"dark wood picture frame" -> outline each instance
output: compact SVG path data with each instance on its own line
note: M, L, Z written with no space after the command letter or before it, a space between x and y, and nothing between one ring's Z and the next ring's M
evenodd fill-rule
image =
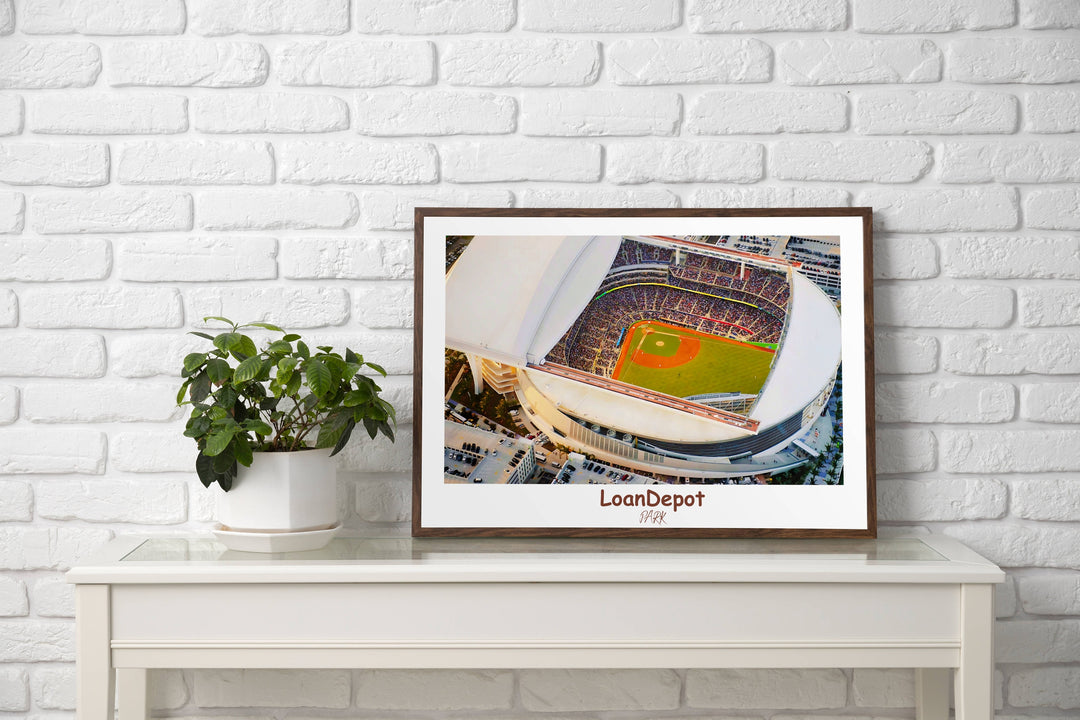
M860 207L833 208L688 209L676 208L650 209L547 208L525 209L490 208L415 208L414 280L415 284L414 369L414 396L412 534L417 537L591 537L695 538L712 537L743 538L873 538L877 535L874 424L874 371L872 261L872 209ZM859 374L858 391L862 398L859 429L848 425L852 432L844 433L842 418L838 425L843 449L837 452L844 458L851 443L861 442L859 457L864 457L864 467L849 468L845 463L842 467L841 486L862 486L865 495L864 512L861 504L848 514L847 526L837 527L835 523L792 527L712 527L656 526L653 521L640 526L590 526L572 522L557 526L521 526L513 522L466 523L462 526L444 522L426 522L434 506L425 504L423 462L425 449L429 454L429 464L432 468L439 463L434 457L437 440L430 440L426 449L423 422L446 422L446 405L438 410L439 419L425 417L425 413L435 413L435 407L424 408L424 369L445 362L447 347L424 347L424 331L433 289L438 288L433 271L444 266L435 262L435 252L446 263L446 237L503 235L507 233L458 231L425 233L428 222L451 221L457 227L466 227L471 219L477 219L477 224L498 219L522 220L535 219L538 225L546 219L591 219L595 218L625 219L628 223L645 218L704 219L855 219L858 224L858 247L847 251L861 254L860 273L842 272L843 295L850 302L857 296L862 305L860 326L862 331L861 357L854 346L855 334L846 330L843 336L843 369L848 378ZM803 233L759 233L761 238L786 237L785 246L793 236L802 239ZM553 235L558 233L536 232L530 227L509 234L515 236ZM778 364L783 340L773 344L776 360L770 360L768 375L772 374L773 361ZM698 489L712 486L664 484L661 489ZM824 487L790 486L784 490L804 489L813 492L830 492ZM833 391L831 383L825 397L822 412L830 407ZM513 487L487 488L485 492L515 492ZM810 426L802 426L798 433L785 441L790 444L794 437L803 437ZM428 298L425 297L425 259L428 263ZM642 486L619 486L608 490L628 491ZM843 324L846 329L857 329L854 318ZM429 478L429 491L442 488ZM720 237L733 238L735 234L714 233ZM596 235L591 231L582 231L579 236ZM710 233L700 232L691 235L711 237ZM790 267L802 267L798 262L786 263ZM610 233L620 237L626 234L620 231ZM741 267L738 273L754 273ZM437 482L445 484L446 478L440 477ZM439 307L446 307L444 296ZM783 331L785 339L788 331L785 324ZM660 237L643 233L642 237ZM665 506L670 520L670 506ZM849 220L846 228L855 227ZM844 395L842 390L836 390L838 396ZM739 488L751 492L755 488ZM811 232L804 235L823 235ZM441 318L438 327L444 327Z

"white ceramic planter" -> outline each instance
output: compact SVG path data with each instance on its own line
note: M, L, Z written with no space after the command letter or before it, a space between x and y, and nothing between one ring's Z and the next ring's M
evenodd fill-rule
M233 549L275 552L285 545L292 550L317 548L327 543L338 525L337 483L335 468L328 449L275 453L255 453L251 468L240 466L232 487L228 493L217 489L217 517L225 534L218 537ZM229 537L249 535L242 548ZM308 538L303 547L295 547L301 532ZM270 536L267 542L256 542L256 535ZM282 536L275 542L269 542L275 535Z

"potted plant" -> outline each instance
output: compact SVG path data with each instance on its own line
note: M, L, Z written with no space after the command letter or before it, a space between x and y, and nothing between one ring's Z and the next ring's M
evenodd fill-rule
M381 388L362 370L366 368L384 377L385 370L349 349L339 356L329 345L311 349L299 336L268 323L256 322L240 325L219 316L203 319L225 323L230 328L215 335L191 332L212 342L213 348L184 357L183 382L177 397L178 404L192 407L184 435L194 439L198 448L195 467L203 486L217 485L221 490L218 500L219 539L232 549L271 552L322 547L339 527L336 478L331 457L342 450L357 425L362 425L373 440L380 433L394 442L395 409L379 395ZM253 327L282 334L260 350L243 329Z

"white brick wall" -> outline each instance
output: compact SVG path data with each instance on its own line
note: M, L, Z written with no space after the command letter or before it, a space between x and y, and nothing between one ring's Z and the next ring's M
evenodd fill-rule
M882 532L929 531L953 535L1007 568L1011 579L998 594L1001 717L1071 717L1080 706L1080 316L1080 5L1074 0L454 0L0 0L0 653L0 712L36 717L73 718L72 596L60 573L115 533L204 531L211 517L174 402L181 358L203 342L185 334L209 314L284 322L325 343L353 346L392 372L385 386L400 408L399 443L355 442L340 459L347 525L357 532L407 535L410 503L412 210L415 206L572 207L874 206L875 250L878 494ZM914 679L908 670L656 671L154 672L151 703L157 712L186 717L375 717L420 713L431 719L618 713L625 720L684 717L911 717Z

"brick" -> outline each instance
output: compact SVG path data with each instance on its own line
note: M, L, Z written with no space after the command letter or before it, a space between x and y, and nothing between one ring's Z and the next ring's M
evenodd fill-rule
M874 279L924 279L936 277L939 271L936 245L928 238L892 237L878 235L874 238L873 247Z
M762 178L763 152L762 146L755 143L687 141L671 140L672 141L627 142L613 143L607 146L607 179L614 184L636 184L648 182L749 182Z
M955 81L975 83L1023 83L1042 84L1080 81L1080 41L1062 39L979 38L954 40L948 47L948 78Z
M105 434L92 430L27 428L29 429L0 429L0 474L28 474L61 473L100 474L105 470Z
M0 281L65 281L102 279L108 275L110 266L109 241L97 238L37 238L20 238L0 239Z
M672 670L522 670L520 674L520 692L522 705L526 711L554 712L645 710L671 710L679 707L680 679Z
M516 140L510 141L461 141L440 146L443 179L455 183L533 181L596 182L601 177L601 146L595 143L557 140Z
M347 238L288 238L282 241L281 276L292 279L346 279L351 280L408 278L412 276L412 245L407 241L390 238L351 237Z
M1080 230L1080 190L1070 189L1048 189L1031 191L1025 198L1025 220L1028 227L1043 229L1062 230Z
M1080 483L1071 478L1025 478L1013 482L1011 486L1012 513L1018 517L1033 520L1057 521L1070 522L1080 520Z
M888 0L856 0L854 4L853 27L860 32L887 33L948 32L958 30L983 30L1013 26L1015 22L1015 9L1013 0L918 0L913 0L901 4L893 3Z
M0 576L0 617L21 617L29 614L29 605L25 585L21 580Z
M956 278L1042 278L1080 279L1080 238L990 236L992 237L961 237L945 238L940 241L943 269L946 275Z
M1055 574L1048 575L1025 576L1018 579L1018 588L1021 605L1025 613L1035 615L1080 615L1080 573Z
M360 134L377 136L483 134L503 134L515 132L517 104L513 97L488 93L467 93L429 90L423 91L359 92L356 100L355 127Z
M670 191L661 189L593 188L572 191L559 189L526 188L522 196L521 207L562 208L581 207L647 208L664 207L671 208L680 206L680 198Z
M580 3L575 0L521 0L521 26L524 30L547 32L642 32L668 30L681 25L681 13L679 3L675 0L635 0L628 2L617 0L606 0L590 3Z
M100 51L96 45L84 42L35 40L29 41L7 39L0 46L0 88L52 89L74 87L87 87L94 84L101 70L102 65Z
M643 38L617 40L608 44L606 54L612 80L619 85L696 84L767 82L771 77L772 52L769 46L755 39L743 38L703 39Z
M1020 324L1026 327L1049 327L1072 326L1080 324L1080 295L1073 287L1050 285L1019 288L1018 292Z
M149 671L149 703L150 709L178 709L184 707L189 702L189 694L183 671L158 669Z
M929 430L897 429L878 429L876 435L876 456L877 472L882 474L926 472L936 468L936 441L934 436Z
M1080 569L1080 538L1072 527L1065 526L1043 525L1018 525L1004 522L948 525L943 528L944 533L957 539L988 559L1003 567Z
M15 12L13 4L13 0L0 0L0 35L6 35L10 34L14 31L15 23Z
M1015 189L1009 187L989 186L970 188L942 188L911 190L877 189L862 190L856 196L856 205L873 207L875 227L888 231L903 232L941 232L1015 229L1019 223L1019 203Z
M597 80L600 70L599 42L556 38L520 38L513 40L489 39L455 40L448 42L441 54L441 78L451 85L498 87L510 86L549 87L591 85Z
M1027 130L1036 133L1067 133L1080 132L1080 91L1070 90L1041 90L1031 92L1026 95L1026 106Z
M274 180L274 159L270 144L262 141L197 141L162 142L152 141L122 145L117 166L117 179L121 184L210 185L271 184Z
M276 152L281 182L299 184L345 183L352 184L406 184L433 183L438 180L438 159L434 146L426 143L391 143L293 141L278 146Z
M1068 423L1080 423L1080 383L1041 383L1020 385L1020 418L1037 422Z
M40 617L58 617L71 618L75 617L74 585L67 583L62 577L54 576L49 576L38 579L31 589L31 604L36 615Z
M347 129L349 124L348 104L342 99L331 95L268 93L246 93L197 97L192 99L192 121L195 129L205 133L313 133L332 132Z
M972 334L945 336L943 350L944 368L949 372L966 375L1010 375L1027 373L1050 374L1080 374L1080 339L1073 333L1044 333Z
M1080 669L1069 667L1043 667L1035 669L1019 670L1010 674L1008 688L1009 705L1022 708L1031 707L1042 709L1053 707L1065 710L1080 708Z
M363 477L354 484L355 492L354 512L362 521L377 523L408 521L411 515L411 484L407 476L399 475L376 475ZM410 695L410 693L404 693L398 698Z
M20 31L29 34L59 34L76 33L86 35L170 35L182 33L185 27L185 9L182 0L24 0L19 15Z
M24 669L18 668L0 669L0 710L7 711L26 711L30 709L30 701L28 675Z
M0 662L40 662L63 661L70 662L75 659L74 632L74 624L36 621L0 621Z
M690 708L763 708L808 709L840 708L846 706L847 678L841 670L688 670L686 677L686 703Z
M880 520L891 522L928 522L1002 518L1006 513L1007 491L1005 484L994 478L936 478L920 480L883 478L878 484L878 516Z
M914 672L908 669L879 669L857 668L853 670L852 685L852 694L855 705L861 707L890 708L909 708L915 706L915 683Z
M361 670L357 677L355 693L355 707L363 709L420 710L507 710L511 708L514 682L513 672L505 671L483 670ZM421 694L414 691L417 687L425 688Z
M43 527L20 529L22 528L0 528L0 568L11 570L66 570L83 558L96 551L113 536L112 530L78 527ZM0 631L0 638L5 637L5 633Z
M0 234L21 233L24 224L25 206L24 196L20 193L0 192Z
M107 184L109 180L109 147L104 143L8 143L0 146L0 182L15 185L51 185L65 187L92 187Z
M197 449L193 441L185 437L178 431L169 432L122 432L112 434L110 441L109 466L111 471L145 473L168 472L194 472Z
M263 321L292 329L322 327L341 325L349 319L349 293L342 287L303 287L287 286L283 287L259 288L247 287L197 288L190 291L187 296L187 304L192 318L203 318L209 316L225 316L242 317L246 322ZM196 326L205 327L204 323L196 322Z
M938 342L934 337L899 332L877 331L875 335L875 371L879 374L921 374L934 372L937 368Z
M414 319L413 304L413 283L391 282L380 282L355 286L351 289L353 306L352 320L367 328L412 328Z
M833 188L777 187L736 187L734 188L700 188L694 191L690 200L689 207L712 208L747 207L751 208L770 207L828 207L851 206L851 196L847 191Z
M201 708L222 707L274 707L284 705L320 708L348 708L350 700L350 672L345 670L201 670L194 673L193 701Z
M700 135L798 133L809 132L839 132L848 128L847 101L843 94L815 92L744 92L710 91L697 95L687 112L686 128L689 132Z
M403 376L388 375L390 376L378 378L378 384L382 389L381 397L391 403L395 408L397 422L401 424L410 424L413 420L413 379L411 375ZM388 481L394 476L383 474L379 476ZM404 480L403 476L398 478Z
M56 377L89 378L104 376L106 364L105 346L102 338L98 335L33 333L24 335L13 335L4 339L4 352L0 354L0 376L21 377Z
M274 238L208 237L189 237L148 240L140 237L120 239L116 242L117 276L124 280L143 282L179 281L194 282L275 279L277 275L277 242Z
M996 624L994 641L995 655L998 662L1015 663L1074 662L1080 660L1080 620L1016 620Z
M1080 27L1080 6L1066 0L1020 0L1020 23L1022 27L1030 29L1067 29Z
M769 174L780 179L792 180L895 183L911 182L920 178L927 172L932 161L932 148L925 142L914 140L852 140L836 142L834 141L781 141L771 148Z
M15 327L19 321L19 305L17 296L12 290L0 288L0 328L7 327Z
M405 473L411 470L411 461L412 427L407 425L399 425L395 433L396 443L390 443L382 434L372 441L366 433L357 433L339 455L341 469L350 472L375 473ZM403 368L394 366L383 360L390 355L384 352L370 352L366 343L358 343L349 345L370 360L382 365L389 372L396 372Z
M941 181L951 183L976 183L980 182L1033 183L1067 182L1080 180L1080 143L1032 143L1010 144L970 143L945 143L941 161Z
M18 135L22 131L23 125L24 105L21 97L10 95L0 96L0 136Z
M269 69L269 58L264 48L257 43L243 42L182 40L152 42L132 41L112 44L109 51L109 84L116 87L136 86L213 87L222 88L259 86L266 81Z
M874 314L877 322L885 326L962 328L1005 327L1013 320L1013 291L1006 287L983 285L961 285L938 283L904 283L881 286L876 289Z
M221 191L201 198L199 207L200 227L213 230L265 230L322 228L337 229L353 226L358 216L357 200L352 193L335 191L269 190L261 192L237 191Z
M513 207L514 196L510 191L491 189L465 189L433 187L420 189L384 190L371 190L360 193L361 225L370 230L412 230L414 226L414 208L422 207Z
M187 114L187 101L183 96L158 94L118 95L99 93L63 93L39 96L33 99L28 120L28 128L38 134L85 134L89 135L182 133L188 129Z
M995 617L998 619L1016 616L1017 606L1015 579L1010 575L1006 577L1004 582L995 586L994 593L994 603Z
M18 418L19 412L19 392L17 386L0 383L0 425L4 425L12 423Z
M110 339L109 347L110 367L112 373L121 377L140 378L162 375L179 377L184 356L193 352L206 352L209 342L187 334L141 334L125 333Z
M181 413L175 402L176 384L117 382L91 383L79 381L62 383L37 383L25 386L22 395L23 415L32 422L39 423L124 422L163 422L176 419Z
M32 690L36 706L41 709L72 710L76 709L76 691L77 681L74 666L55 668L36 668L33 675Z
M458 0L453 3L431 3L426 0L399 0L392 2L367 3L357 15L355 24L360 33L424 34L456 34L478 32L502 32L510 29L516 21L515 3L511 0Z
M346 32L349 28L350 5L348 0L270 0L254 5L244 0L187 0L188 14L188 30L200 35L217 36L241 33L248 34L276 34L297 33L335 35Z
M1012 384L1001 382L967 381L935 381L899 381L881 382L876 385L877 399L875 404L878 421L887 422L946 423L997 423L1012 420L1015 414L1015 392Z
M833 30L843 30L846 26L847 4L841 0L783 0L762 4L750 4L732 0L691 0L688 10L688 23L693 32L706 33Z
M384 368L389 375L409 375L413 372L412 351L413 331L397 329L367 330L360 329L345 331L339 328L305 331L304 335L310 347L326 345L336 348L341 352L347 347ZM366 434L361 434L342 453L355 449L373 453L371 458L342 458L342 468L360 472L409 471L409 447L412 429L405 423L399 422L396 445L391 445L381 437L378 441L370 441ZM378 466L380 454L385 452L389 457L388 464L406 463L404 469ZM363 464L370 459L373 464L369 467ZM356 467L346 468L347 463Z
M941 79L942 56L934 43L927 40L809 39L784 42L778 48L778 74L783 81L791 85L837 85L875 83L917 83L936 82Z
M677 134L681 115L681 99L677 93L656 91L630 92L623 90L584 90L586 91L537 92L527 94L523 97L521 131L524 135L541 136L631 136L654 135L669 136Z
M32 198L31 215L34 219L34 229L41 234L112 233L167 231L186 231L192 228L192 197L186 193L151 190L105 190L91 192L69 193L41 193Z
M429 85L435 82L434 44L426 41L345 41L308 42L287 44L276 53L275 66L282 85L291 86L374 87L390 85Z
M859 133L872 135L885 134L1007 134L1015 132L1018 124L1018 101L1013 95L980 91L934 90L930 91L887 91L866 93L859 97L856 105L855 128Z
M31 288L22 293L22 325L33 328L112 328L127 329L181 327L184 321L183 309L179 292L172 288L134 288L114 286L90 288Z
M147 482L143 480L132 481L116 480L74 481L42 481L37 487L36 509L40 517L57 520L77 520L113 523L135 523L151 525L176 524L187 520L187 483L177 481Z
M1069 430L1020 430L1014 431L994 430L946 430L941 434L943 464L946 471L973 473L1048 472L1080 470L1080 432Z

